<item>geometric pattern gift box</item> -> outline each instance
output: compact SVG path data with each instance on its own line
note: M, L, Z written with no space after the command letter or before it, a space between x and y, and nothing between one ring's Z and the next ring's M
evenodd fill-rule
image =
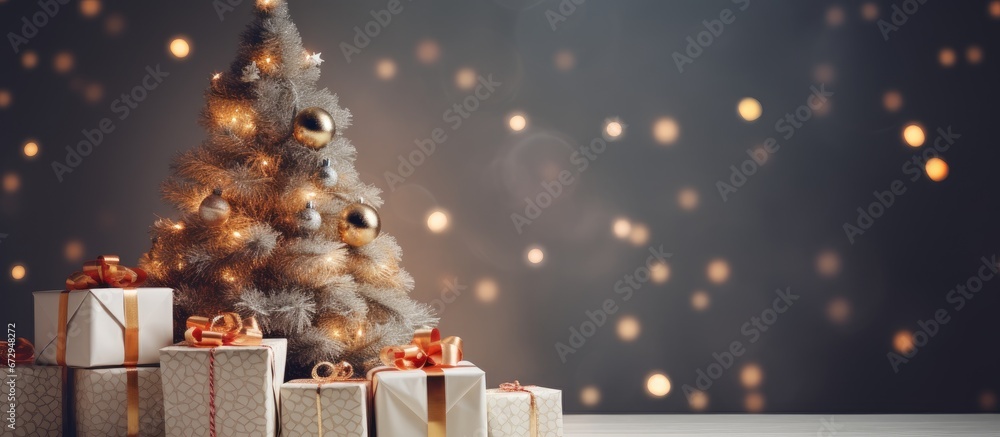
M138 412L138 435L145 437L164 437L163 403L162 386L159 367L141 367L131 370L121 367L116 368L74 369L74 405L76 432L78 437L128 436L128 421L127 372L132 371L136 372L138 381L138 400L136 405Z
M501 384L500 388L487 390L489 437L563 437L563 420L561 396L561 390L532 386L521 386L519 382Z
M313 370L313 379L298 379L281 384L281 436L364 437L369 436L369 421L371 417L368 400L369 382L365 379L351 379L354 370L349 363L343 362L336 365L328 362L323 362L316 365ZM329 375L324 377L319 374L324 370L329 370Z
M164 417L167 436L272 437L279 433L278 418L281 385L284 378L287 343L285 339L260 339L260 332L252 318L241 322L238 315L229 314L235 321L222 323L222 328L204 320L193 328L190 318L185 342L163 348L160 352L164 402ZM256 331L255 338L245 342L242 336L248 331ZM208 337L213 332L222 334L216 337ZM239 335L240 325L244 333Z
M4 435L13 435L18 437L39 436L59 437L63 435L63 368L56 366L49 366L26 364L15 365L13 377L15 384L14 418L13 429L10 428L11 422L4 420ZM5 415L5 419L10 416Z

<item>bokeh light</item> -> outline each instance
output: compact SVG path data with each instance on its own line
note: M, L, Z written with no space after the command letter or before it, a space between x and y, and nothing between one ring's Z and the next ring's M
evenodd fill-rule
M670 145L675 143L679 137L680 133L680 128L676 120L670 117L661 117L653 124L653 138L659 143L663 145Z
M561 71L567 71L572 70L575 66L576 62L575 55L571 51L567 50L560 50L555 53L553 58L553 62L556 68Z
M834 81L835 74L833 66L827 63L823 63L815 67L813 75L815 80L821 83L828 83Z
M911 123L904 128L902 134L904 140L910 147L919 147L925 143L925 133L923 127L915 123Z
M441 53L440 45L435 41L431 39L424 39L419 42L416 47L416 56L419 62L428 65L435 63L439 60Z
M744 403L745 408L747 412L754 413L759 413L763 411L765 406L765 400L763 395L759 393L755 392L746 395Z
M478 281L475 286L475 292L477 299L484 303L490 303L495 301L498 296L499 290L499 286L493 279L487 278L483 278Z
M66 243L64 250L64 254L67 261L72 262L78 262L83 258L85 250L83 242L79 240L72 240Z
M994 0L989 3L988 10L991 17L995 19L1000 19L1000 0Z
M744 388L749 389L754 389L760 386L763 380L763 372L759 365L752 363L748 363L743 366L740 372L740 381Z
M32 141L27 141L23 147L23 152L26 157L31 158L35 157L38 153L40 148L36 142Z
M19 189L20 185L20 177L15 173L10 172L4 175L3 181L2 183L4 191L8 193L14 193Z
M825 18L826 22L829 27L836 27L841 25L845 20L846 15L842 7L838 5L832 5L827 9Z
M893 346L896 351L901 354L907 355L914 349L913 334L907 330L902 330L897 332L893 338Z
M12 95L10 91L6 89L0 89L0 109L8 108L11 104L13 99Z
M941 158L936 157L928 160L925 165L925 171L927 175L932 181L939 182L947 178L949 173L949 168L947 163Z
M697 208L699 201L699 197L698 192L694 189L689 187L681 189L678 193L677 201L679 206L686 211L692 211Z
M954 66L957 60L957 56L954 50L948 47L940 49L938 56L939 63L944 67L947 68Z
M655 373L647 378L646 385L646 389L649 394L655 397L663 397L670 393L671 387L671 383L669 379L665 374L659 373Z
M106 18L104 22L104 29L107 34L111 36L118 36L124 31L126 22L125 18L122 14L118 13L113 13Z
M169 46L169 50L172 55L177 58L180 59L186 58L190 53L191 49L190 44L185 38L177 37L170 42Z
M85 17L90 18L97 16L100 12L101 8L101 4L100 0L81 0L79 6L81 14Z
M703 411L707 408L709 403L709 399L708 394L700 390L692 390L688 396L688 401L690 408L694 411L698 412Z
M839 255L835 252L831 250L825 250L820 252L816 259L816 270L821 276L828 277L836 276L839 272L841 263Z
M38 62L38 56L33 50L29 50L24 52L21 58L23 67L29 70L35 68Z
M84 97L85 100L90 103L98 103L102 98L104 93L103 86L98 83L91 83L86 85L83 91Z
M605 122L604 130L605 136L610 139L615 139L619 138L623 135L625 127L621 121L615 120L610 120Z
M618 238L623 239L627 238L630 235L632 226L629 220L625 218L618 218L614 220L612 227L613 234Z
M762 106L759 101L751 97L745 97L739 101L737 108L740 116L746 121L751 122L756 120L762 116Z
M670 276L670 269L668 264L659 260L658 262L654 263L649 267L651 280L656 284L660 284L664 283L668 281Z
M846 298L841 296L833 297L827 304L826 309L826 317L833 323L839 325L843 325L849 320L851 312L850 302Z
M719 284L725 283L728 279L730 274L730 269L728 264L725 260L720 258L721 259L714 259L709 262L706 269L707 277L712 283Z
M600 391L596 386L590 385L582 388L580 392L580 400L583 405L588 407L592 407L596 406L600 403L601 395Z
M981 48L977 45L971 45L966 50L966 61L973 65L976 65L982 62L983 58L983 52Z
M527 118L522 114L515 114L510 116L508 122L510 129L516 132L522 131L527 125Z
M471 68L465 67L460 69L456 72L455 79L456 86L460 89L465 90L471 90L476 85L477 77L476 71Z
M538 247L533 247L528 250L526 257L528 262L534 265L540 264L544 259L544 253L542 249Z
M692 293L690 300L691 305L693 309L700 312L707 310L710 306L711 301L710 297L708 293L702 290L697 290Z
M883 96L883 105L885 109L889 112L895 112L902 108L903 102L902 95L898 91L894 90L890 90L885 92Z
M861 10L861 14L863 19L867 21L873 21L877 19L879 14L879 10L877 5L873 2L867 2L862 5Z
M618 337L623 341L628 342L634 341L638 338L641 331L641 328L639 320L633 316L622 316L619 320L616 328Z
M629 235L629 240L632 244L637 246L645 244L649 241L650 233L649 228L643 224L633 224L631 227L631 231Z
M74 65L74 59L72 54L68 52L63 51L55 55L53 59L53 67L56 72L61 74L70 72Z
M430 230L435 233L439 233L443 232L448 228L449 222L449 217L443 210L435 210L428 215L427 220L427 225Z
M994 411L997 407L997 398L994 392L990 390L984 390L979 397L979 405L982 411Z
M10 273L12 278L17 281L22 280L26 275L26 267L19 264L15 264L11 269Z
M387 58L384 58L379 60L376 64L376 75L379 79L384 80L390 80L394 78L397 71L397 67L395 62L391 59Z

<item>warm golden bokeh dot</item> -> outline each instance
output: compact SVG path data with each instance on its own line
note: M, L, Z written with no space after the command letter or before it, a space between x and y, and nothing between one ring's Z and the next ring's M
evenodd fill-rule
M903 128L902 136L905 143L912 147L919 147L924 144L926 138L924 130L919 124L912 123Z
M624 126L621 122L617 121L610 121L606 123L604 130L607 137L614 139L620 137L624 132Z
M460 69L456 72L455 79L456 86L460 89L465 90L471 90L476 85L477 75L475 71L471 68L466 67Z
M849 320L851 312L850 302L846 298L837 296L831 299L826 306L826 317L833 323L839 325L843 325Z
M85 100L90 103L98 103L102 98L104 93L103 86L97 83L92 83L87 85L86 85L83 91L84 97Z
M26 157L31 158L37 155L39 151L39 147L37 143L33 141L28 141L23 147L23 152Z
M101 10L101 4L100 0L81 0L79 5L81 14L85 17L91 18L99 14Z
M38 60L38 55L33 51L29 50L29 51L24 52L21 58L22 62L22 66L26 69L32 69L37 66Z
M84 246L82 241L78 240L72 240L66 243L64 250L64 254L68 262L75 262L79 261L83 258L85 250Z
M617 218L613 223L612 227L613 233L617 238L624 239L630 235L632 226L629 220L625 218Z
M394 78L397 71L397 67L395 62L390 59L386 58L379 60L376 64L376 75L379 79L384 80L389 80Z
M983 58L983 52L981 48L976 45L971 45L966 50L966 61L973 65L976 65L982 62Z
M13 280L19 280L23 279L26 275L26 269L23 265L17 264L12 267L10 273Z
M483 303L490 303L495 301L499 292L499 286L493 279L485 278L478 281L475 286L476 297Z
M824 63L817 66L814 70L814 78L817 82L824 83L828 83L834 81L835 74L833 66L829 64Z
M699 289L698 291L693 292L690 299L692 308L697 311L701 312L709 308L711 299L708 293Z
M527 125L527 120L525 116L521 114L516 114L509 117L508 124L510 129L516 132L522 131Z
M727 262L722 259L713 259L708 264L706 270L707 277L712 283L719 284L725 283L728 279L730 274L730 268Z
M692 188L683 188L678 193L677 201L679 206L686 211L692 211L696 209L699 203L699 196L696 190Z
M630 243L637 246L645 244L648 242L650 236L650 232L647 226L643 224L633 224L631 227L631 231L628 238L629 238Z
M189 43L186 39L178 37L172 40L169 45L169 50L172 55L177 58L180 59L186 58L190 53L191 48Z
M938 56L939 63L944 67L947 68L954 66L957 60L957 56L954 50L948 47L940 49Z
M653 264L649 267L651 280L656 284L660 284L664 283L668 281L670 276L670 269L668 264L661 261Z
M988 9L990 16L995 19L1000 19L1000 0L994 0L989 3Z
M655 373L648 377L646 383L646 389L649 394L655 397L663 397L670 393L671 387L671 382L665 374L659 373Z
M914 349L913 334L907 330L898 331L893 338L893 348L899 353L904 355L908 354Z
M927 175L932 181L939 182L947 178L949 173L949 168L947 163L943 159L934 157L928 160L925 165L925 171Z
M739 101L737 107L740 117L749 122L755 121L762 116L762 106L759 101L751 97L745 97Z
M74 59L72 54L68 52L59 52L53 59L53 67L56 72L61 73L67 73L73 69L74 63Z
M435 233L440 233L446 230L448 226L449 222L449 218L447 214L443 211L439 210L435 210L428 215L427 220L427 225L430 230Z
M527 260L532 264L536 265L541 263L544 259L544 251L540 248L536 247L530 249L527 253Z
M985 390L980 394L979 401L979 405L982 411L994 411L997 407L997 398L994 392L989 390Z
M617 323L617 332L618 336L622 341L629 342L636 340L641 332L641 328L639 320L633 316L622 316Z
M123 15L118 13L114 13L109 16L105 19L104 26L105 31L108 35L112 36L116 36L121 34L124 30L126 21Z
M703 411L707 408L709 403L709 399L708 394L704 392L699 390L693 390L688 396L688 401L690 408L694 411Z
M836 276L839 272L841 263L839 255L835 252L831 250L827 250L820 252L816 259L816 270L821 276L828 277Z
M893 90L888 90L883 96L883 105L886 110L890 112L895 112L902 108L903 103L903 99L901 94L897 91Z
M826 23L831 27L836 27L841 25L845 20L845 13L842 7L838 5L833 5L828 8L826 12Z
M417 44L416 51L416 56L419 62L427 65L432 64L438 61L441 54L441 50L439 44L435 41L431 39L424 39Z
M583 405L589 407L593 407L598 405L600 401L601 397L600 390L596 387L591 385L583 388L580 393L580 400Z
M680 133L680 128L676 120L670 117L661 117L653 124L653 138L659 143L663 145L670 145L675 143L679 137Z
M756 363L748 363L743 366L740 372L740 381L744 388L750 389L754 389L760 386L763 380L763 371Z
M11 104L13 99L12 94L7 89L2 89L0 92L0 109L8 108Z
M862 18L868 21L873 21L877 19L879 14L879 10L877 5L873 2L869 2L862 5L861 12Z
M5 192L10 193L14 193L19 189L20 185L20 177L15 173L8 173L4 176L2 185Z
M765 406L765 400L763 395L759 393L754 392L746 395L745 400L745 408L747 412L754 413L758 413L763 411Z
M567 71L572 70L575 66L576 62L575 55L571 51L567 50L561 50L555 53L553 61L556 68L561 71Z

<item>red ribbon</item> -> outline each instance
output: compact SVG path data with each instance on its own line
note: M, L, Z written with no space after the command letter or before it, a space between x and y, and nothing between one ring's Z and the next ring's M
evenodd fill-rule
M7 360L12 361L16 364L32 364L35 359L35 350L33 344L25 338L17 337L12 345L5 341L0 342L0 348L6 350L7 354Z

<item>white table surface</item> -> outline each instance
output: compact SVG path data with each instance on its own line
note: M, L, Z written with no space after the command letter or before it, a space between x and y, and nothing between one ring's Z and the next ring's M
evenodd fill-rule
M1000 436L1000 414L940 415L792 415L678 414L674 415L568 415L564 417L565 437L590 436L753 436L834 436L838 437L875 436Z

